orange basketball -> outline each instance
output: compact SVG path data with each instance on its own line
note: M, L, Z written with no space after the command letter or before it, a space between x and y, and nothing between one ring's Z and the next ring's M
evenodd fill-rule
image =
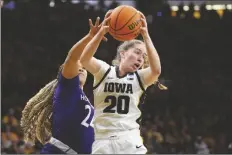
M112 36L112 37L116 39L116 40L123 41L131 40L137 37L139 33L141 25L141 20L140 22L141 17L140 15L134 7L125 5L121 5L114 9L111 14L111 18L109 24L109 32Z

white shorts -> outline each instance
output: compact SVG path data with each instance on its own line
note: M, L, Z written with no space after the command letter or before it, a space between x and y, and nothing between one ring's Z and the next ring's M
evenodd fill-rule
M115 133L105 134L101 134L95 133L95 140L92 146L92 154L146 154L147 150L143 143L142 137L140 135L140 130L137 129Z

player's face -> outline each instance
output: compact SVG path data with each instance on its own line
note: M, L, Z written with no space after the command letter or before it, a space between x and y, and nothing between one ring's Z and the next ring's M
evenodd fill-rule
M87 72L81 64L79 62L79 71L78 72L80 73L78 73L81 85L84 86L84 85L86 81L87 76Z
M144 63L144 59L146 55L146 49L144 44L135 44L134 47L130 48L129 50L125 51L123 55L121 55L122 61L122 62L124 66L128 72L134 72L142 67Z

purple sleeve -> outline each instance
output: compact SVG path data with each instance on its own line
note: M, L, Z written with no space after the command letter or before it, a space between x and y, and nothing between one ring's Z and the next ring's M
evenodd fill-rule
M60 72L58 76L58 84L63 85L65 88L65 86L72 87L76 87L80 85L79 75L78 77L78 75L72 78L73 79L68 79L63 76L61 72Z
M64 77L61 73L59 73L58 78L58 83L54 93L54 97L53 100L55 104L60 103L71 103L78 100L81 92L79 77L78 75L75 77L71 79L68 79Z

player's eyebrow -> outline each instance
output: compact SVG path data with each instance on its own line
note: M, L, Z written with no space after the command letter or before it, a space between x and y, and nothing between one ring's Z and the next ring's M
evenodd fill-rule
M138 48L135 48L135 49L140 51L142 54L142 50ZM147 54L145 51L143 54L146 58Z
M135 48L135 49L140 51L141 53L142 51L142 50L138 48Z

